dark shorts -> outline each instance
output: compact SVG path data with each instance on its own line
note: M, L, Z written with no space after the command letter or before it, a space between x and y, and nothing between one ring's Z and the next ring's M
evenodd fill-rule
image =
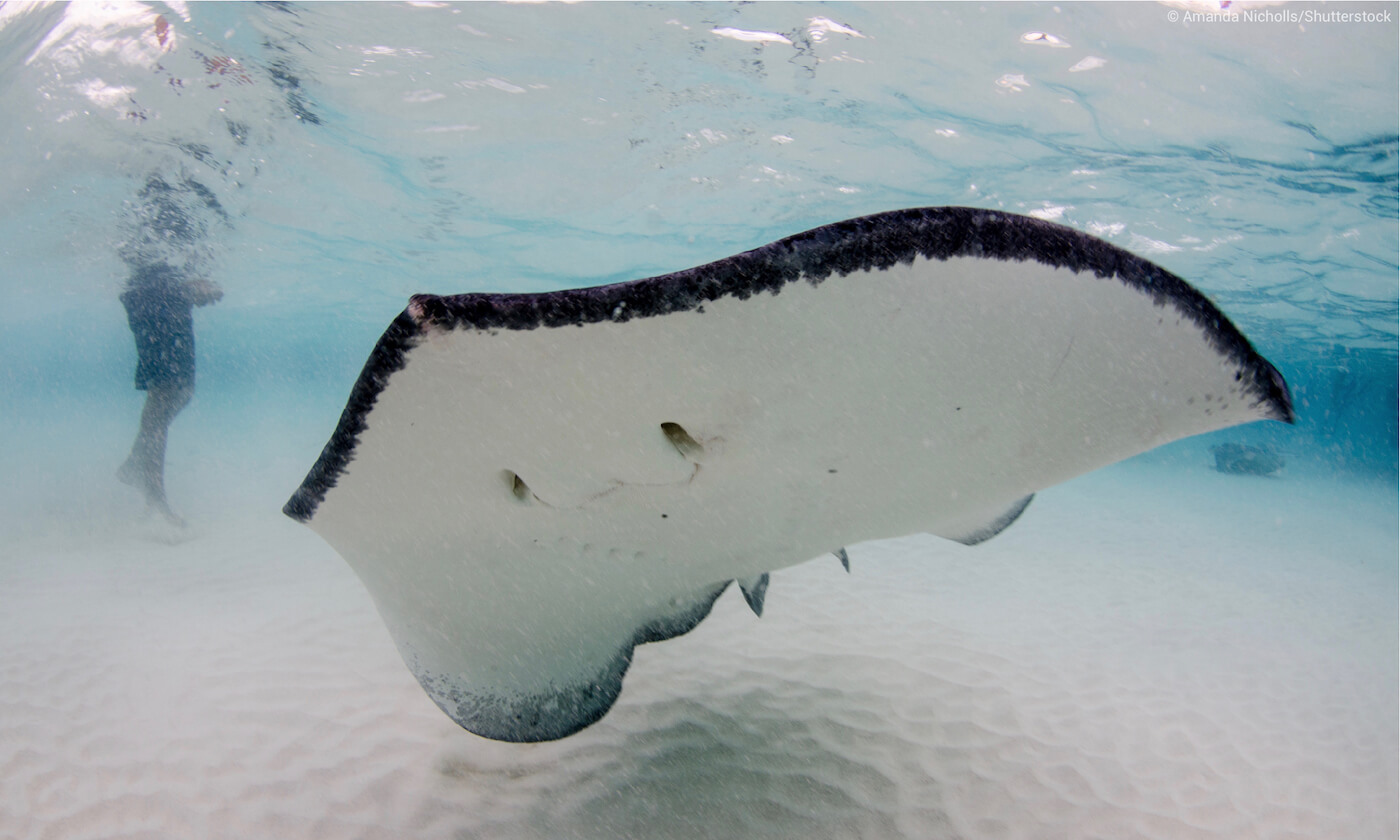
M193 388L195 381L195 349L193 328L192 305L177 290L158 287L130 289L121 295L135 341L138 358L135 376L135 388L148 391L152 386L172 388Z

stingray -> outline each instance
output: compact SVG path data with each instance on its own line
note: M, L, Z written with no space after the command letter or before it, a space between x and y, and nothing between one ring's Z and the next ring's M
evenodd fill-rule
M1009 527L1042 488L1182 437L1260 419L1294 420L1284 378L1202 294L1172 273L1111 244L1057 224L997 211L949 207L888 212L824 226L697 268L626 283L535 294L415 295L374 346L329 442L283 512L308 525L340 553L367 587L405 662L432 700L463 728L488 738L527 743L566 737L599 720L617 700L636 645L682 635L700 624L731 581L761 616L771 571L834 552L849 571L849 544L922 532L973 545Z

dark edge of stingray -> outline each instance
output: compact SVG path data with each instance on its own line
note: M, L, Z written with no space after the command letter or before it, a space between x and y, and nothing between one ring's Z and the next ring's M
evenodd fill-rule
M1239 363L1241 384L1275 419L1292 424L1295 415L1283 377L1206 297L1179 277L1150 262L1098 238L1061 225L1011 213L967 207L939 207L890 211L822 226L716 262L670 274L618 284L535 294L416 295L380 338L356 382L335 431L305 479L282 510L293 519L307 523L351 460L366 418L390 377L405 366L406 355L428 329L499 329L522 330L576 326L605 321L619 322L686 311L703 311L704 304L726 297L744 299L761 292L780 293L786 285L804 279L816 286L832 274L886 269L919 256L940 260L969 257L1035 262L1117 280L1150 297L1157 306L1170 305L1204 331L1215 351Z
M623 646L602 670L587 681L576 685L556 686L549 692L507 697L457 689L450 677L428 671L413 657L409 657L409 667L429 696L441 710L466 730L499 741L525 743L555 740L574 734L600 720L616 702L637 645L667 640L688 633L709 615L714 604L731 582L726 580L703 591L673 614L661 617L638 628L631 641Z

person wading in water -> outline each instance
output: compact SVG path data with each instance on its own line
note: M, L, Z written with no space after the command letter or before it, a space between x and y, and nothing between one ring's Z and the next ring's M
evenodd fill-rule
M184 524L168 505L164 483L164 466L168 429L174 418L190 401L195 387L195 352L192 308L212 304L223 298L222 288L203 278L189 278L164 262L136 265L120 298L126 310L138 357L134 387L147 392L140 427L128 458L117 471L119 480L143 492L149 508L157 510L174 525Z

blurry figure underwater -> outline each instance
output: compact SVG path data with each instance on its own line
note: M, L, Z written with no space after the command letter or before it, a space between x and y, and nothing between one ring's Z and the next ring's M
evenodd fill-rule
M144 493L149 512L158 511L177 528L185 524L167 502L164 475L167 434L172 420L192 400L195 384L195 348L192 309L218 302L224 294L220 287L203 276L212 255L211 228L227 225L229 218L214 193L206 185L177 167L169 167L169 176L160 172L149 174L123 212L124 239L117 245L118 256L131 270L121 297L138 352L134 387L147 393L138 432L128 457L117 471L118 479Z
M159 511L168 521L178 526L185 524L169 506L164 487L164 463L169 424L192 398L195 384L195 353L192 308L216 303L224 295L220 286L204 278L189 278L165 263L136 266L121 297L134 338L138 357L134 387L147 392L140 427L128 458L117 471L119 480L142 491L150 509Z

